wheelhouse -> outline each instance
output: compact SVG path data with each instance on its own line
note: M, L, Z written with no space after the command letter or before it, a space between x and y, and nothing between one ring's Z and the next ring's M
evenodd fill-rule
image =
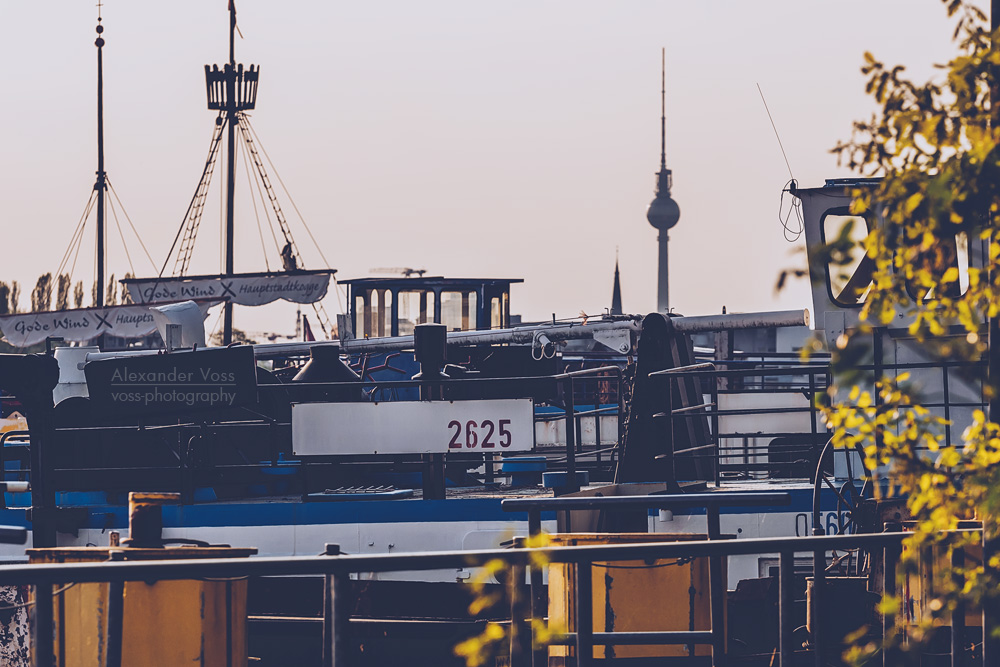
M410 335L417 324L432 323L445 324L449 331L502 329L510 327L510 285L523 282L523 279L494 279L422 277L365 278L341 281L348 289L350 328L356 338Z

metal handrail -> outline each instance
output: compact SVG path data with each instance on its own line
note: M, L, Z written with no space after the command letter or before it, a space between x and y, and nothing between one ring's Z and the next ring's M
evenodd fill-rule
M649 377L666 375L685 374L706 369L716 370L716 364L711 362L705 362L703 363L694 364L666 369L649 373Z
M326 556L303 556L166 560L0 564L0 585L53 585L79 583L173 580L224 577L243 577L369 573L480 567L497 558L510 564L525 565L544 559L548 563L576 564L589 562L764 554L788 551L799 553L863 548L869 550L898 544L912 533L895 532L870 534L717 540L479 550L467 550ZM980 532L976 530L960 530L955 533Z
M52 595L52 586L63 584L301 575L325 575L328 599L323 608L324 646L323 665L329 666L349 663L350 617L354 601L348 592L350 574L477 567L499 559L511 567L511 586L520 587L526 567L537 570L539 562L578 565L609 561L704 557L715 560L736 555L779 553L779 666L793 666L794 653L792 609L795 601L792 588L794 553L813 553L815 626L820 626L827 614L822 605L827 551L861 549L868 551L884 550L884 586L887 593L895 591L896 567L907 532L871 534L602 545L389 554L243 558L0 565L0 585L36 585L36 600ZM575 644L578 666L592 665L594 645L637 644L712 644L712 665L721 666L726 662L725 645L717 642L722 628L713 621L712 630L700 632L594 632L590 568L575 567L577 632L555 638L554 644ZM511 665L522 667L532 664L531 642L521 640L512 643ZM524 630L522 610L515 605L518 595L512 595L512 634ZM821 631L813 636L813 648L819 665L827 652ZM709 579L714 594L722 584L721 578ZM884 628L894 627L892 614L885 614ZM960 657L964 648L953 644L953 658ZM978 530L958 530L954 534L980 533Z

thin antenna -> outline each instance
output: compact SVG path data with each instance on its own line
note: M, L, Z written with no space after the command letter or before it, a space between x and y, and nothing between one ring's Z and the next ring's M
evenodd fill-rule
M757 87L774 132L789 173L790 178L794 180L794 176L791 169L790 165L779 135L763 94L759 83L756 83Z
M661 50L661 169L666 169L665 154L665 46Z

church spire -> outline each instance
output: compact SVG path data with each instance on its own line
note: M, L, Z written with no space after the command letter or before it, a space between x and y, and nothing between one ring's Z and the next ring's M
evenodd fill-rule
M616 262L614 276L612 299L610 311L610 315L622 315L623 311L620 282L619 264L616 250Z

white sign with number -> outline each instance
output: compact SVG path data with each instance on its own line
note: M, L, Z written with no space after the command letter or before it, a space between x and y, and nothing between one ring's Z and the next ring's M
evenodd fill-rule
M404 401L369 403L300 403L292 405L292 440L294 455L345 455L455 453L497 453L532 450L534 442L533 401L529 399L498 399L493 400L443 401Z

